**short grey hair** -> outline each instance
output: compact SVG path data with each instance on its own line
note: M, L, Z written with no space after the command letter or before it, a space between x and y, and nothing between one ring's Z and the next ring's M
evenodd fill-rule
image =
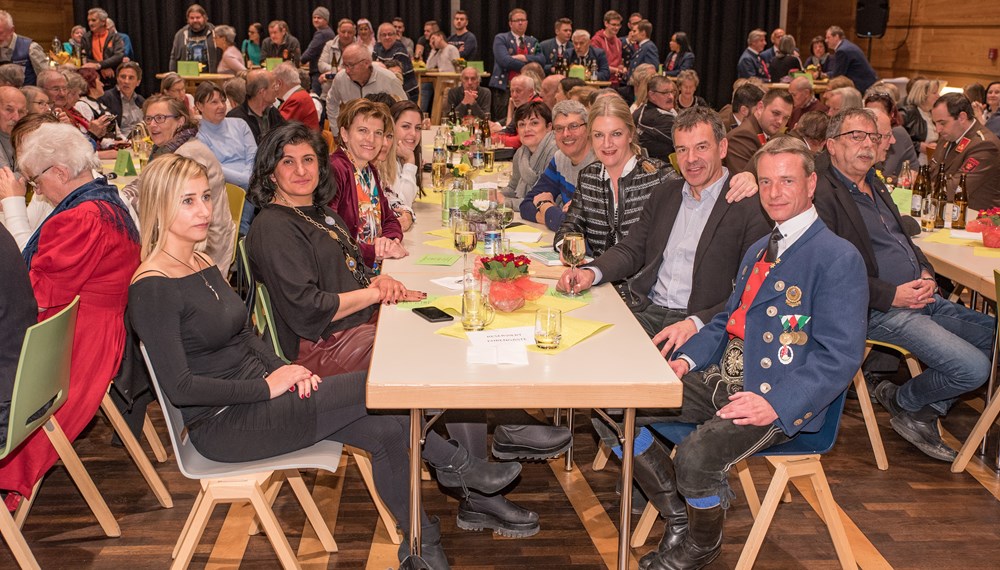
M214 34L216 37L220 37L226 40L230 44L234 44L236 39L236 33L235 29L231 26L225 24L216 26L214 30Z
M842 102L841 109L851 109L864 107L861 93L856 89L852 87L842 87L829 92L832 95L838 95L842 97Z
M5 85L20 88L24 86L25 76L25 68L21 65L13 63L0 65L0 85Z
M756 152L752 159L751 171L756 173L758 164L761 157L765 155L773 156L783 154L793 154L799 156L802 161L803 168L807 177L815 172L815 161L811 152L807 144L798 138L791 136L777 137L772 139Z
M591 38L590 32L585 29L578 29L572 33L571 39L575 40L579 38L585 38L589 42Z
M672 136L676 139L676 133L680 131L688 131L693 129L699 124L707 124L711 127L714 138L717 144L726 138L726 133L725 128L720 117L713 109L703 106L693 106L683 110L679 113L674 121L672 132Z
M10 13L4 10L0 10L0 24L6 25L7 27L14 28L14 22L12 17Z
M70 91L73 91L82 96L89 92L89 87L86 80L78 73L74 71L64 70L62 72L67 81L67 86Z
M760 39L767 37L767 33L763 30L759 29L756 29L751 31L748 35L747 40L747 45L749 45Z
M843 123L852 118L860 118L871 123L873 131L877 131L877 124L876 117L871 109L863 108L846 108L832 117L828 126L826 135L828 139L834 138L841 134Z
M36 85L44 89L48 87L49 78L64 77L62 73L54 69L47 69L39 73L36 79Z
M43 96L48 99L47 93L41 88L36 86L27 85L20 88L25 97L29 109L31 106L39 96Z
M559 102L555 104L552 110L552 115L553 121L556 117L563 116L579 115L586 126L588 119L588 112L585 106L577 100L568 99Z
M298 85L300 82L299 74L297 68L290 62L284 62L276 66L272 71L274 77L283 83L288 88L294 85Z
M86 137L75 127L61 123L57 124L44 124L26 136L19 147L17 162L19 170L37 174L53 166L60 166L67 169L71 178L78 176L86 171L100 169L101 164L96 152Z
M100 8L92 8L88 10L87 14L88 18L91 14L95 14L100 20L105 21L109 18L108 14L104 9Z
M259 68L248 73L246 80L246 99L252 99L262 91L270 87L271 83L271 72Z

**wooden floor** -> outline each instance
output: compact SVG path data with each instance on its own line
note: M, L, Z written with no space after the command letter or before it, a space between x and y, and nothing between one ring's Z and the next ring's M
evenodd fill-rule
M886 413L876 405L891 467L886 473L876 470L856 401L848 401L838 446L822 459L836 500L872 544L871 550L856 552L861 568L998 568L1000 561L1000 480L975 459L966 473L951 475L947 465L924 457L890 430ZM53 470L46 479L23 531L42 568L168 568L172 548L191 506L198 485L181 477L172 459L156 467L174 497L174 509L161 509L123 450L108 446L110 428L99 420L74 445L120 523L122 537L106 539L61 466ZM549 463L526 463L519 483L509 498L541 514L542 531L533 538L518 540L494 538L489 532L469 533L455 527L456 500L442 494L433 482L424 482L424 497L429 512L442 518L444 544L454 569L601 568L614 560L617 507L615 487L619 466L614 460L600 473L590 467L596 448L587 413L579 413L576 424L576 471L564 473L562 459ZM341 550L334 555L323 553L287 488L274 507L288 537L306 568L386 568L396 566L396 547L389 543L355 465L349 463L335 475L307 475ZM835 552L822 523L797 492L791 504L781 505L756 564L758 568L837 568ZM264 535L246 537L246 515L238 511L227 519L225 507L218 507L196 553L192 568L277 568L277 560ZM727 518L725 548L713 568L733 568L752 522L735 476L731 478L737 496ZM961 402L945 422L947 432L963 438L971 428L982 400ZM658 521L647 545L632 552L636 560L656 545L663 525ZM769 474L760 461L752 466L762 493ZM0 568L14 568L11 552L0 545ZM153 420L166 436L158 409ZM587 513L585 527L577 512Z

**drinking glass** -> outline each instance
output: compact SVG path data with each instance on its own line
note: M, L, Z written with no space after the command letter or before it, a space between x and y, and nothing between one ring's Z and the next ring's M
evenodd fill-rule
M488 173L492 173L494 170L494 165L495 155L493 150L486 150L484 154L484 172Z
M561 310L547 307L536 310L535 321L534 335L536 346L542 349L554 349L558 347L561 341Z
M583 233L570 232L564 235L560 250L562 261L574 270L585 259L586 249ZM576 285L575 277L571 280L569 289L565 294L569 296L575 296L579 294L575 291Z
M463 285L462 308L462 326L465 331L477 331L482 330L492 322L495 315L495 310L487 301L486 296L482 290L482 280L467 274Z
M513 220L513 209L505 203L497 207L496 212L498 216L501 227L501 238L505 240L507 239L506 234L506 230Z
M453 225L454 229L454 244L457 250L464 254L463 265L464 271L468 272L470 270L468 253L476 250L477 240L475 229L469 219L464 217L454 221Z

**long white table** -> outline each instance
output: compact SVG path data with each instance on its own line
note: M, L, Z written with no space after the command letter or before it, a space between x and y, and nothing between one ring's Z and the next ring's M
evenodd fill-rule
M933 265L936 272L978 293L991 300L996 301L996 290L993 273L994 269L1000 269L1000 258L976 257L973 252L973 248L966 246L931 242L924 239L925 235L921 235L913 240L921 249Z
M442 323L429 323L408 311L385 307L380 313L367 387L367 405L376 409L409 409L411 446L411 554L419 554L420 467L421 425L425 409L620 408L625 410L622 475L624 481L631 481L635 408L676 408L682 404L682 385L611 285L594 287L591 304L573 311L572 316L612 323L612 327L557 355L529 352L528 366L493 366L470 364L466 362L466 341L433 333ZM424 232L441 227L439 205L416 203L417 224L403 240L411 256L400 260L385 260L385 272L400 279L410 288L441 295L453 294L429 282L436 277L461 274L461 259L452 267L419 266L413 263L425 253L446 253L422 242L435 239ZM628 541L630 526L631 484L622 484L618 568L626 570L629 558ZM544 239L551 243L551 232Z

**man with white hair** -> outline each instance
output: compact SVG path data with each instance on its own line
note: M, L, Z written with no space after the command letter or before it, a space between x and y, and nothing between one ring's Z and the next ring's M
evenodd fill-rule
M107 25L108 13L101 8L92 8L87 13L87 19L89 30L84 34L82 50L85 62L82 67L98 70L101 76L105 89L111 89L114 84L114 72L123 61L125 56L124 42L119 34L109 29Z
M788 130L792 130L801 116L808 112L817 111L825 113L828 111L828 107L816 98L813 91L812 83L809 78L800 76L792 80L789 85L788 90L793 100L793 110L787 125Z
M240 118L247 122L254 136L255 141L259 144L264 136L272 129L286 122L280 113L273 105L276 99L275 81L271 72L263 69L255 69L248 73L246 81L246 98L243 104L229 111L226 117Z
M14 126L27 112L27 102L25 97L18 88L3 85L0 89L0 168L6 167L13 168L14 164L14 158L10 135Z
M747 43L747 47L741 55L738 61L737 67L738 77L743 78L747 78L756 77L765 82L770 82L771 80L767 65L762 59L761 54L766 44L766 39L767 35L765 31L760 29L755 29L748 34Z
M309 128L316 131L320 130L319 119L315 106L309 93L302 88L298 69L290 62L284 62L276 67L273 71L275 83L275 92L282 94L277 97L280 102L279 111L286 121L297 121L303 123Z
M591 80L606 81L610 80L610 70L606 54L601 48L591 45L591 37L589 32L583 29L579 29L572 33L573 50L570 51L569 60L571 65L580 65L591 71Z
M11 62L24 68L24 85L35 85L37 74L49 67L49 59L42 47L30 38L16 34L13 18L9 12L0 9L0 62Z
M516 149L520 147L520 141L513 118L515 112L517 108L531 101L542 101L541 96L536 92L534 80L529 75L516 75L510 82L508 113L505 127L501 128L498 123L491 123L491 130L500 132L503 145Z
M824 102L827 107L827 112L828 116L832 117L847 109L853 109L862 108L863 104L861 94L857 89L850 87L843 87L827 92L824 98Z
M463 117L468 114L478 118L483 118L489 115L491 108L492 94L490 90L481 86L479 71L472 67L466 67L460 74L461 84L449 90L447 96L446 115L453 111Z
M379 25L377 33L377 42L374 47L373 54L373 59L383 64L394 61L399 64L403 78L403 89L407 96L413 103L417 101L419 92L411 58L405 46L399 40L395 27L389 21Z
M343 70L336 74L327 97L327 117L330 124L335 126L339 113L341 104L372 93L387 93L399 100L407 98L402 85L393 73L381 65L374 67L371 54L365 46L357 43L349 46L343 51Z

